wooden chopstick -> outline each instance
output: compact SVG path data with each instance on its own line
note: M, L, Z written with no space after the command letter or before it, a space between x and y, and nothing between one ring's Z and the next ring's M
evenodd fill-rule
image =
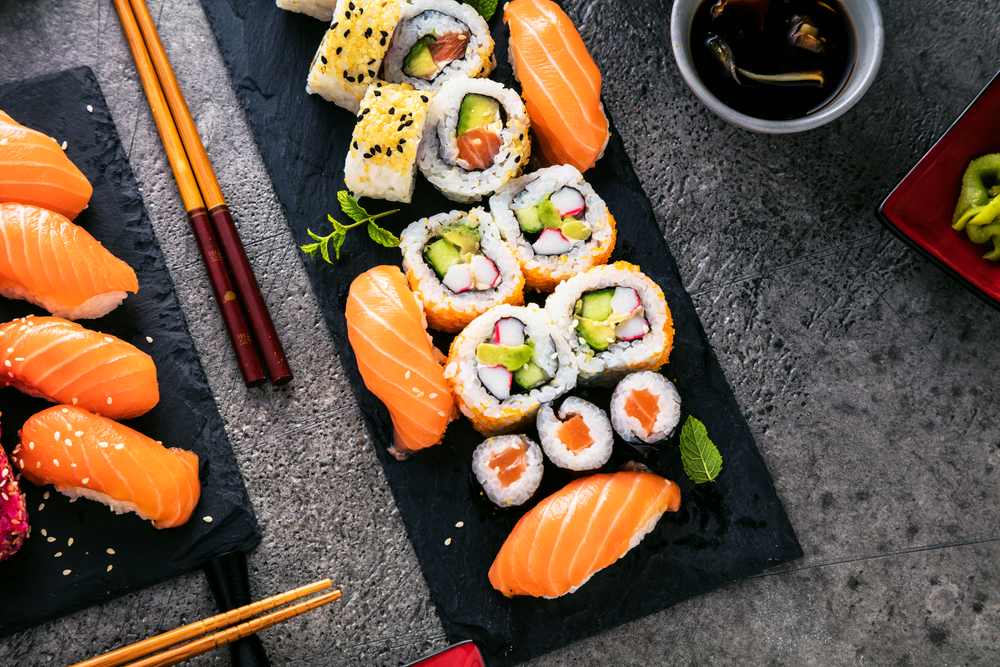
M292 373L265 302L215 174L144 0L130 0L131 6L188 157L230 270L272 383L276 385L284 384L292 379Z
M215 633L189 643L131 663L127 667L169 667L237 641L265 629L341 598L342 594L340 590L336 590L297 604L293 606Z
M178 644L192 640L251 618L256 615L331 587L333 581L326 579L190 624L76 664L71 667L118 667L134 660L141 659ZM320 600L325 600L310 609L341 597L341 592L337 590L306 602L315 603ZM244 636L309 610L304 609L250 632L242 631ZM284 613L302 606L297 605L278 613ZM254 620L261 622L274 614ZM238 636L228 641L235 641Z
M252 334L236 296L233 285L195 178L192 173L188 158L158 81L149 55L127 0L114 0L123 28L172 169L224 323L245 383L248 387L259 385L267 380L255 348Z

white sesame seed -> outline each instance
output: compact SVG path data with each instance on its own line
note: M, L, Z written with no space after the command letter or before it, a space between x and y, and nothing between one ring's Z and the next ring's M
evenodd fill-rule
M89 478L84 477L81 481L82 484L86 484L89 482Z
M462 521L460 521L455 524L456 529L457 528L461 528L464 527L464 522Z
M7 367L11 367L12 365L10 360L4 360L4 365Z
M112 404L112 398L109 396L107 399L107 404Z
M116 450L120 450L124 448L124 444L122 443L118 443L120 444L116 444L115 447Z
M67 141L63 141L61 145L62 150L66 150L68 145Z
M214 519L210 516L205 516L203 519L203 521L207 523L211 523L213 520Z
M77 437L80 437L84 435L84 432L82 431L77 431L73 434Z
M415 393L419 393L419 388L415 387L413 387L412 390Z
M428 395L430 399L436 399L438 395L437 393L432 393Z
M71 439L67 438L64 441L67 446L72 446L72 442Z
M75 397L73 398L72 399L72 403L73 405L77 405L78 401L79 400Z
M38 511L42 511L44 509L45 505L45 503L40 503L39 508L38 506Z
M159 440L156 441L156 443L162 445L163 443L163 442Z
M88 104L86 108L87 108L88 113L93 113L93 106Z
M445 417L446 415L445 413L441 411L437 411L437 414L441 417Z
M71 463L71 468L76 468L77 466L77 464L73 463Z
M60 433L59 431L55 431L54 436L54 438L57 442L60 438Z
M71 570L69 569L65 569L62 574L65 576L69 575L71 572ZM65 143L64 141L64 145L65 147Z
M66 408L64 408L60 411L63 413L67 413L70 411Z
M5 477L8 475L8 471L6 467L5 467L0 470L0 477Z
M109 554L114 556L115 552L113 548L109 548L105 551Z
M105 448L109 446L109 443L105 442L99 442L99 446L103 448Z
M20 469L23 470L25 466L25 462L24 461L19 459L17 462L19 466Z
M109 572L113 569L113 565L108 565L107 570L107 572Z
M32 450L34 449L35 445L36 444L32 441L29 441L29 449Z
M451 538L447 538L444 543L447 547L448 546L451 544L452 540Z
M53 464L57 467L59 467L59 463L57 459L53 459Z
M37 461L36 464L36 468L40 468L41 466L41 465L40 461Z
M153 342L153 338L148 336L147 335L146 340L148 343L152 343Z
M60 557L64 554L62 552L58 552L53 556L56 557Z
M8 142L8 138L2 138L4 139L0 139L0 145L6 145Z
M107 342L112 342L115 340L111 337L105 336L104 339Z
M8 353L13 353L15 348L11 347L6 349Z
M6 493L2 492L0 492L0 497L1 495L4 501L9 501L9 498Z
M70 504L74 503L80 498L76 497L73 497L68 501Z
M73 539L72 537L68 539L68 546L72 546L72 545L74 542L74 537Z
M409 370L407 370L404 375L405 380L406 379L409 379L411 376L411 371Z

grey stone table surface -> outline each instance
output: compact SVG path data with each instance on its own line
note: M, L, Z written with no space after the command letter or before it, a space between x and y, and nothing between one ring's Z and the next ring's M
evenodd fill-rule
M1000 13L994 0L882 0L887 49L874 86L854 109L824 128L796 136L760 136L730 127L707 111L684 86L669 50L669 1L577 0L565 3L604 74L604 94L647 195L804 548L803 559L542 657L531 664L826 665L1000 665L1000 432L997 418L1000 369L1000 316L881 229L873 213L878 202L1000 68ZM255 598L329 576L346 592L343 601L263 633L274 665L403 664L447 643L289 232L199 1L148 0L297 374L291 386L247 390L242 383L111 0L0 0L0 84L85 64L96 72L126 147L263 529L263 541L249 559ZM216 612L205 579L198 572L1 640L1 665L68 664ZM227 664L227 652L218 651L192 664Z

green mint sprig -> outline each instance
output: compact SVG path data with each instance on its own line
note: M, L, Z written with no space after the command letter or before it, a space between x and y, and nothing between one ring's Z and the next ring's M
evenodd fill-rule
M496 9L498 4L498 0L463 0L464 3L473 7L485 20L489 21Z
M682 428L680 436L680 448L683 467L685 472L690 479L697 484L714 481L721 472L723 460L719 450L709 438L705 425L693 416L689 416Z
M367 212L346 190L338 191L337 198L343 212L355 222L345 226L328 214L328 219L335 229L332 233L323 238L307 228L307 234L317 242L300 246L301 250L313 259L319 252L325 261L332 264L329 252L329 246L332 242L336 259L340 260L340 250L348 231L363 224L367 224L368 234L375 241L385 247L399 247L400 239L391 232L379 226L374 221L379 218L398 212L398 209L372 215Z

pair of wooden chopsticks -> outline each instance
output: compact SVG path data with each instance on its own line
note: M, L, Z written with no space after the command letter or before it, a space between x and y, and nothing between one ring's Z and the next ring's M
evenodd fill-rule
M179 189L228 334L246 385L255 386L267 380L254 344L258 345L272 383L279 385L292 380L292 373L220 187L144 0L114 0L132 54Z
M327 579L196 622L76 664L71 667L117 667L127 664L131 667L166 667L174 665L233 642L338 599L342 596L341 590L334 590L279 611L244 622L256 615L331 587L333 582Z

